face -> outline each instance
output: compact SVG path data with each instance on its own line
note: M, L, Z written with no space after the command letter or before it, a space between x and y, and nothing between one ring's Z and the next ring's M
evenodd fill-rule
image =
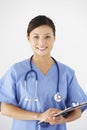
M50 55L51 50L52 50L55 39L55 38L52 28L46 25L41 25L43 26L40 26L31 31L30 36L29 34L28 39L33 50L35 56L35 54L42 56L46 55Z

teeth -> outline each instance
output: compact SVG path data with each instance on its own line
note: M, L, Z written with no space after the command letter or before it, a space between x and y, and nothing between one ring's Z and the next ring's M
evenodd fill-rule
M38 48L41 49L46 49L44 48Z
M39 50L45 50L46 48L47 47L42 48L38 47Z

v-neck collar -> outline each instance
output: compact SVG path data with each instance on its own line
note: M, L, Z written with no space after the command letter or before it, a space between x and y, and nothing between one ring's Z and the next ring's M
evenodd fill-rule
M42 74L44 73L36 66L37 65L32 62L32 66L33 68L40 76L44 78L51 74L53 71L53 69L55 65L55 63L52 65L46 74Z

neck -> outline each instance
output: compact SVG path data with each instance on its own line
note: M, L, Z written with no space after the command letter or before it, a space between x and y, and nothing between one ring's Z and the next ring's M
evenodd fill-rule
M32 59L32 60L34 63L45 64L43 65L54 63L54 62L51 57L50 55L43 56L35 55L34 55Z
M32 58L33 63L40 69L43 74L46 74L51 67L54 63L54 61L51 57L50 55L44 56L40 56L34 55Z

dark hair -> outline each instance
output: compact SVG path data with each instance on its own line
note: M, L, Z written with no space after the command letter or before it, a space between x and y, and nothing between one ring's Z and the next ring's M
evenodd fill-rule
M27 34L29 37L30 32L34 29L42 25L47 25L52 28L54 35L55 37L55 26L52 20L46 16L44 15L40 15L35 17L29 22L29 24L27 30Z

